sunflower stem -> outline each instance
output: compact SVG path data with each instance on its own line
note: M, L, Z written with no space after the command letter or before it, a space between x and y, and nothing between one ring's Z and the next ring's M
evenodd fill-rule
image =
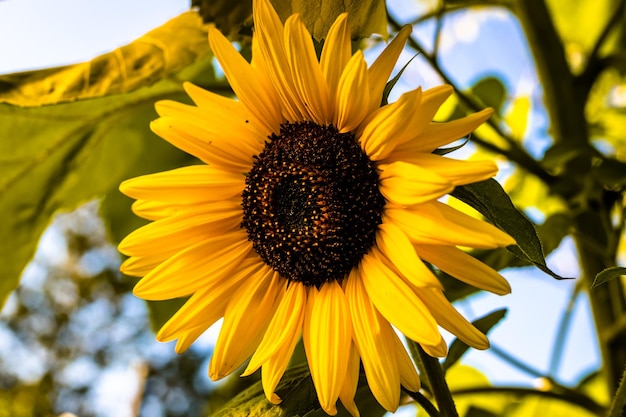
M448 386L441 366L437 358L432 357L426 353L418 343L407 339L411 354L420 371L420 376L426 389L431 391L436 401L441 417L458 417L458 413L455 404Z

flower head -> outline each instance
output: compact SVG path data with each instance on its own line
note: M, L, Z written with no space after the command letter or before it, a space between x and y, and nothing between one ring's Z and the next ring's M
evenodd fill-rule
M339 16L327 35L319 62L310 35L296 14L283 25L267 0L255 0L253 9L255 27L249 64L217 29L209 29L209 43L238 99L225 98L190 84L184 86L196 106L167 101L156 103L160 117L150 126L157 134L205 163L131 179L121 184L121 191L136 200L133 211L153 222L131 233L120 245L120 251L130 256L121 267L126 274L143 277L133 291L142 299L159 300L190 296L188 300L156 335L160 341L178 340L176 348L180 353L222 316L224 320L211 360L209 374L215 380L230 374L249 359L244 376L260 369L267 399L276 404L282 401L274 392L301 335L321 407L334 415L338 398L356 416L354 397L361 362L374 397L388 410L397 409L401 385L412 391L419 390L419 377L394 327L434 356L445 356L447 349L437 326L442 326L476 349L487 348L487 338L460 315L444 297L443 288L424 261L476 287L504 295L511 289L501 276L457 247L492 248L514 244L513 238L493 226L466 215L437 200L456 186L491 178L497 170L493 161L457 161L432 152L468 134L493 114L490 109L447 123L431 123L434 114L453 90L448 86L406 92L396 102L380 107L383 90L411 29L404 28L369 68L360 51L352 54L346 14Z

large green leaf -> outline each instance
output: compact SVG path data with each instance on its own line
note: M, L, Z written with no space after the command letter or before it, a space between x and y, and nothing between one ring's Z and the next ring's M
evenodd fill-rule
M191 11L174 18L162 26L151 31L130 44L98 57L91 61L62 67L6 75L0 76L0 103L6 103L22 106L37 106L103 96L131 91L143 86L150 85L163 78L186 67L208 52L207 32L197 12Z
M276 389L276 393L283 401L278 405L271 404L267 399L264 393L261 382L257 382L231 400L220 410L211 416L216 417L296 417L300 416L315 417L328 416L320 407L310 373L308 369L308 365L304 364L287 370ZM379 405L371 393L362 375L354 400L364 416L373 417L380 417L385 414L385 410ZM338 417L347 417L351 415L338 403Z
M320 40L324 38L333 22L342 12L348 12L351 31L353 37L367 37L374 33L382 35L385 40L388 36L385 0L324 0L318 1L296 0L270 0L283 22L291 15L299 12L303 21L315 39ZM246 32L251 24L252 0L235 1L229 0L192 0L192 5L198 7L201 14L206 22L212 22L225 33L234 36Z
M520 258L533 264L546 273L557 279L563 279L546 265L543 249L533 224L514 206L506 193L497 181L491 179L458 187L451 194L451 195L469 205L486 217L489 221L508 233L516 240L517 245L506 248Z
M185 100L180 79L174 76L129 93L42 107L21 108L0 103L0 153L2 160L0 167L0 212L4 218L0 225L0 252L7 254L0 265L0 302L16 287L22 270L34 252L39 237L55 212L61 209L69 209L91 198L118 192L117 187L122 180L131 176L156 170L171 168L188 157L150 132L148 123L157 116L154 107L155 101L165 98ZM179 76L186 79L190 74L207 74L201 80L210 85L213 75L211 56L207 55ZM126 217L131 217L127 208Z

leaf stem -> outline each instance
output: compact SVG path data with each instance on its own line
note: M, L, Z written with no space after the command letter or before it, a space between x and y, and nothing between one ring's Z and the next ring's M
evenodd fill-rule
M441 417L459 417L451 394L448 386L441 366L437 358L432 357L426 353L419 344L407 338L409 349L420 371L421 378L425 380L437 403Z

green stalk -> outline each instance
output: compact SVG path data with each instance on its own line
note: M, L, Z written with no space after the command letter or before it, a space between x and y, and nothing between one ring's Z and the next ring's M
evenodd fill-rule
M411 340L407 339L410 352L420 371L420 376L425 387L430 390L435 398L440 413L442 417L459 417L455 404L448 386L441 366L438 359L432 357L425 352L419 344Z

